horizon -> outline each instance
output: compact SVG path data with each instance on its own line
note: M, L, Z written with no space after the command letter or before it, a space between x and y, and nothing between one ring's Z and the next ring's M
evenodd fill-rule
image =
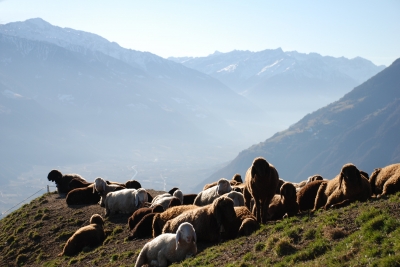
M173 57L205 57L217 51L224 53L239 50L255 52L280 48L284 51L295 51L306 54L317 53L322 56L343 57L351 59L359 57L369 60L375 64L389 66L399 57L400 36L394 34L400 30L400 18L396 15L400 10L400 2L390 1L383 3L371 3L367 5L362 1L326 3L305 2L269 3L254 1L243 3L237 1L203 2L197 1L188 3L184 1L175 1L166 3L159 1L132 3L128 1L122 1L117 4L103 1L97 2L60 1L48 3L42 0L32 2L25 0L1 0L0 5L0 25L39 17L55 26L89 32L100 36L125 48L152 53L164 58Z

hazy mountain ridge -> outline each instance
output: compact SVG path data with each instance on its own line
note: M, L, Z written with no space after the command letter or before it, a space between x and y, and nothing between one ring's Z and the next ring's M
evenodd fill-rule
M201 183L202 184L224 177L230 178L236 173L244 174L254 158L258 156L263 156L271 163L276 166L281 178L295 182L303 180L311 175L319 173L324 177L330 179L335 176L343 164L350 162L354 163L359 168L370 173L376 168L385 166L400 161L400 144L397 136L400 131L400 58L390 66L347 94L339 100L306 116L298 122L284 131L277 133L266 141L253 146L241 152L234 160Z

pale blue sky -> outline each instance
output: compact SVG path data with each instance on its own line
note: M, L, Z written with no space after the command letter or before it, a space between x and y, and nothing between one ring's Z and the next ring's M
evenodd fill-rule
M285 51L296 51L304 53L314 52L324 55L352 58L360 56L380 65L389 65L400 56L400 0L376 1L359 0L311 1L273 1L195 0L120 0L116 1L88 0L0 0L0 24L39 17L54 25L95 33L126 48L142 51L148 51L163 57L176 56L205 56L215 51L228 52L234 49L256 51L281 47Z

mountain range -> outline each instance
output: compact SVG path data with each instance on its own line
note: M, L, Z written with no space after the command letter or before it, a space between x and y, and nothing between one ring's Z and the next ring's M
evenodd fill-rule
M240 152L228 165L216 172L196 187L198 189L207 182L214 181L222 177L231 177L236 173L244 174L255 157L262 156L276 167L281 178L288 181L299 181L307 179L310 175L319 174L328 179L332 179L340 170L343 165L350 162L354 163L358 168L371 174L373 169L400 162L400 144L399 140L400 126L400 59L397 59L393 64L351 91L338 100L312 113L307 115L298 122L287 129L277 133L267 140Z

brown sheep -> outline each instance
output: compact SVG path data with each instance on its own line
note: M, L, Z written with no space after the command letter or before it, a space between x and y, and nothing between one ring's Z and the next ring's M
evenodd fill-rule
M320 186L324 181L326 182L326 180L315 180L307 184L298 191L296 195L297 195L297 202L299 206L300 211L312 210L314 208L315 200L318 190Z
M150 213L160 213L164 211L163 207L160 205L158 205L152 208L140 208L134 212L133 213L128 219L128 228L131 230L135 227L138 222L146 215Z
M103 229L104 222L103 218L98 214L94 214L90 219L90 225L85 226L77 230L67 241L62 252L58 256L66 255L67 256L72 256L80 252L85 247L94 247L100 244L104 241L105 237L104 228Z
M138 238L142 238L151 237L152 235L152 223L154 219L154 218L157 213L149 213L144 216L135 226L132 230L128 237L128 240L130 240Z
M70 190L70 191L77 188L84 188L89 186L93 184L94 183L90 183L88 182L80 180L82 179L77 179L76 178L72 179L69 183L68 186Z
M250 235L259 228L259 224L256 219L256 218L248 208L244 206L239 206L241 207L234 207L236 215L236 219L235 222L237 229L238 227L238 232L237 236L246 236Z
M67 205L82 205L95 204L99 202L100 201L100 197L97 193L93 193L93 184L87 187L79 188L77 188L72 190L68 193L66 197L66 201Z
M179 206L172 207L161 213L157 214L154 218L152 225L153 231L153 237L155 237L161 234L162 234L162 230L166 222L178 216L184 212L188 210L200 208L198 206L194 205L181 205Z
M165 233L175 233L181 223L187 222L192 224L197 234L198 241L213 242L217 242L221 241L221 231L224 231L224 237L228 239L235 238L238 232L237 224L233 223L236 219L236 214L234 208L232 199L222 196L216 199L215 199L213 203L199 208L186 211L177 217L166 222L162 232Z
M367 178L363 176L354 164L348 163L343 166L340 173L336 177L331 180L322 183L319 188L317 194L313 211L314 211L323 206L325 210L335 207L341 207L349 203L357 200L360 201L365 201L371 197L371 187Z
M400 191L400 163L392 164L382 168L378 168L374 170L371 176L369 181L371 186L372 192L375 196L380 197L381 195L392 194L396 192Z
M63 175L59 170L53 170L51 171L50 171L47 177L49 181L51 181L55 182L57 189L58 193L62 194L66 194L70 191L69 184L70 183L72 179L77 179L83 182L87 182L86 181L83 177L78 174L67 174Z
M278 184L276 188L275 194L280 194L280 190L281 186L286 182L282 179L279 179Z
M280 189L280 194L274 196L270 202L269 206L265 205L263 214L266 216L263 220L276 220L281 219L285 216L291 216L296 215L299 211L299 206L297 202L296 192L296 188L293 184L289 182L285 182Z
M250 166L246 173L244 195L245 199L245 203L249 210L251 210L251 199L254 198L255 210L254 214L256 217L258 222L261 223L263 216L263 206L268 204L275 194L276 188L278 185L279 180L279 176L277 171L273 165L269 163L262 157L259 157L254 159L252 166Z

